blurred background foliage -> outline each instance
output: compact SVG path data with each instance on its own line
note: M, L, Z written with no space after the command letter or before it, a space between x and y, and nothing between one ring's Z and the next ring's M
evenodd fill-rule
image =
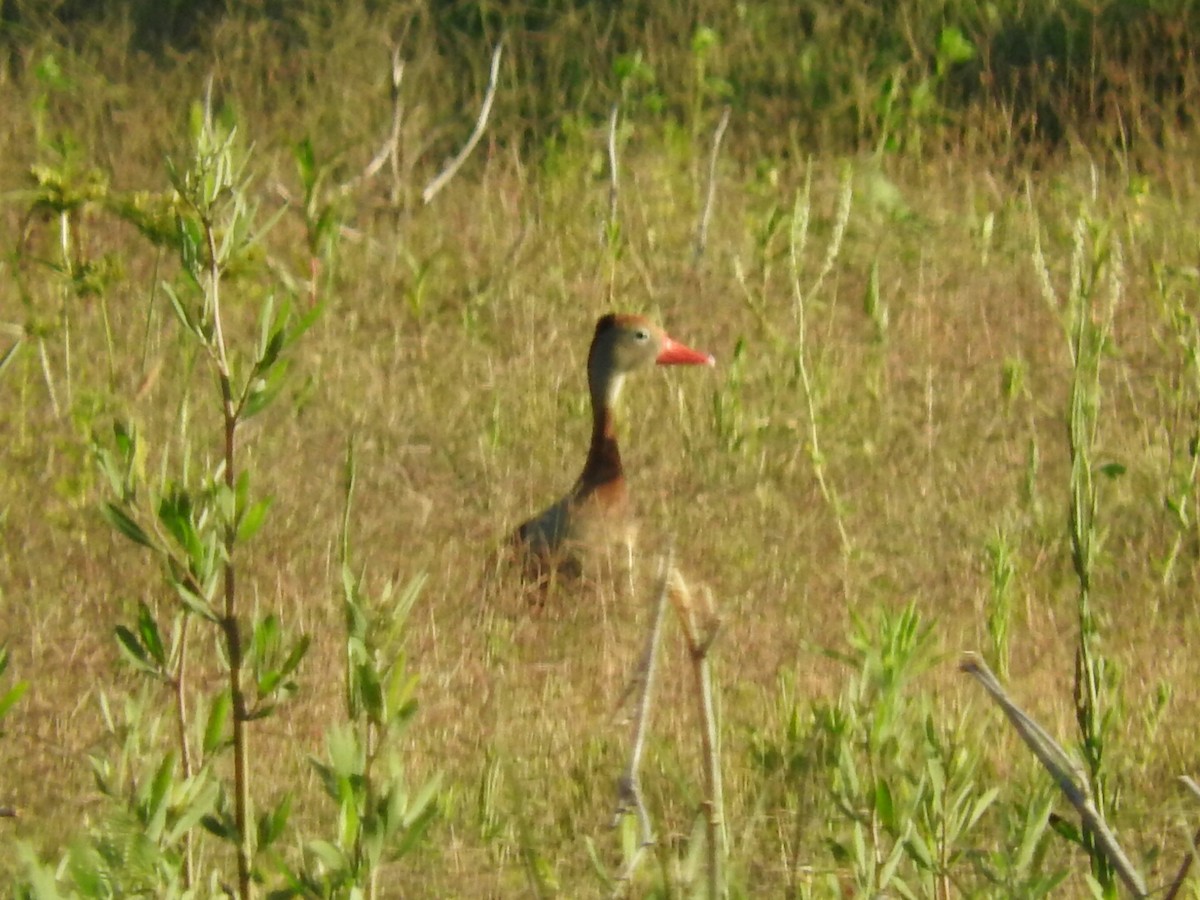
M1190 123L1199 96L1195 45L1200 34L1200 5L1182 0L1119 0L1115 2L908 0L857 3L696 1L687 3L500 0L493 2L391 2L360 0L356 9L409 55L438 70L437 103L469 116L488 66L486 47L504 39L512 62L498 100L495 134L529 148L549 147L579 120L599 119L621 97L684 123L701 102L731 103L738 115L744 156L873 147L916 149L932 137L944 143L971 140L1044 152L1072 139L1161 140L1168 129ZM185 55L214 53L223 28L253 30L282 56L320 52L328 27L344 14L325 1L141 0L99 4L87 0L5 0L0 6L0 48L14 77L21 72L20 60L49 38L69 45L88 40L89 27L122 19L139 64L168 67Z

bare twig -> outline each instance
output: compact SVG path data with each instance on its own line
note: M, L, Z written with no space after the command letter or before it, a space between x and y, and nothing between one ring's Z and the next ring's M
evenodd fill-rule
M400 56L400 51L397 47L393 49L391 63L391 79L392 119L388 135L369 162L365 165L362 171L339 186L335 193L339 196L345 196L362 184L375 176L386 162L393 160L393 177L397 179L399 147L404 109L400 91L405 65L404 61ZM393 185L394 192L398 193L398 183Z
M1193 835L1193 836L1178 870L1170 885L1164 894L1164 900L1173 900L1178 895L1186 880L1194 860L1200 847L1200 828ZM1200 799L1200 787L1190 776L1182 776L1178 779L1196 799Z
M966 653L960 663L960 670L974 677L1000 707L1021 737L1053 779L1060 790L1078 813L1084 826L1095 836L1096 845L1105 855L1129 891L1136 897L1147 897L1147 890L1140 874L1133 866L1095 806L1087 789L1086 775L1047 732L1012 701L981 657L974 653Z
M638 819L641 837L638 847L619 876L613 895L617 897L622 895L630 882L647 848L654 844L652 825L641 794L639 772L649 717L656 670L657 656L670 586L670 574L673 570L673 553L669 551L662 565L659 592L651 627L634 681L640 689L634 721L633 740L628 766L618 783L618 804L614 819L615 826L623 815L634 812Z
M713 699L711 672L708 660L708 653L719 632L721 624L710 595L704 591L703 609L697 610L693 597L680 573L672 568L669 577L670 597L682 624L695 676L702 727L702 748L705 765L707 824L707 864L708 898L715 900L721 896L721 863L724 853L723 792L720 765L720 749Z
M698 263L706 249L708 232L715 201L717 177L717 166L720 149L731 115L731 107L726 106L714 133L710 155L706 196L705 202L697 231L694 253L694 262Z
M496 92L503 44L497 44L492 56L489 80L482 106L473 131L462 149L447 165L425 188L422 193L422 199L425 204L430 203L434 197L454 176L478 143L486 126Z
M15 359L17 352L21 347L24 339L23 335L18 335L15 341L7 350L0 354L0 372L3 372L6 367Z
M608 217L602 238L606 244L611 245L615 242L617 223L619 192L619 172L617 148L617 137L619 118L619 104L614 104L609 117L607 146L610 180Z

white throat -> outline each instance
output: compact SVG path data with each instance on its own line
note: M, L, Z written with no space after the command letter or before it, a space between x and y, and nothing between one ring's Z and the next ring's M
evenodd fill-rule
M609 407L615 407L623 386L625 378L624 374L614 374L609 382L607 394L605 399Z

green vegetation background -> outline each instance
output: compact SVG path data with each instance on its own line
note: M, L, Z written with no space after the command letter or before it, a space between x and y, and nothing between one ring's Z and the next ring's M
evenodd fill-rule
M295 827L317 828L319 787L304 755L320 751L339 693L337 549L343 452L352 433L360 446L356 544L370 569L429 580L406 630L422 706L405 749L415 780L441 770L445 787L429 841L393 871L394 896L600 895L589 846L613 866L619 840L607 828L628 734L616 715L650 607L595 591L531 618L518 586L495 583L487 561L513 523L569 487L587 432L582 363L593 318L613 306L648 312L720 361L715 373L648 377L628 388L623 432L646 532L645 571L669 534L685 572L711 588L726 620L718 646L732 890L744 896L819 896L868 883L858 863L892 861L920 896L1012 896L1019 876L1085 897L1087 861L1069 840L1023 825L1051 804L1044 774L954 666L958 651L980 649L1060 741L1073 741L1076 578L1067 511L1072 479L1066 424L1072 370L1069 297L1089 272L1105 330L1094 451L1099 493L1094 598L1115 711L1109 749L1116 825L1155 885L1171 878L1197 815L1172 780L1195 764L1197 525L1200 191L1197 179L1200 11L1192 2L958 2L424 3L4 2L0 6L0 354L16 346L0 371L0 638L28 691L7 715L0 743L0 801L20 814L0 821L0 845L25 841L48 860L110 814L85 760L113 751L98 700L138 695L111 633L141 602L166 605L160 577L96 512L108 489L92 462L91 440L118 419L138 422L154 465L215 454L204 376L183 348L159 287L176 266L146 235L207 85L252 148L255 200L285 213L247 264L302 300L318 283L327 308L302 345L282 401L256 425L248 456L275 505L247 560L253 601L315 638L295 702L261 729L262 795L296 794ZM700 778L682 652L674 649L645 780L662 839L654 890L686 892ZM916 795L930 759L943 760L973 804L993 785L1000 795L932 870L884 809ZM326 270L313 271L295 148L307 140L329 186L351 184L389 133L393 49L404 62L397 165L334 202L339 238ZM887 723L867 722L901 612L910 607L929 628ZM495 44L504 46L495 104L482 143L447 189L426 206L420 192L473 128ZM732 113L718 159L714 214L703 257L694 255L715 128L726 106ZM621 184L615 227L610 215L607 121L616 103ZM64 210L75 225L69 273L58 260ZM252 332L260 286L229 314ZM855 794L843 749L876 778ZM808 245L792 253L799 213L809 225ZM1036 849L1015 873L1021 835Z

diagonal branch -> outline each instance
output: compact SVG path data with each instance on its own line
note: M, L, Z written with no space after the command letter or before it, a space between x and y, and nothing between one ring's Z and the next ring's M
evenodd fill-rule
M1094 835L1097 848L1101 850L1131 893L1138 897L1147 897L1147 890L1140 874L1133 866L1095 806L1087 789L1086 776L1079 767L1044 729L1012 701L981 657L974 653L965 653L958 668L976 679L1002 710L1019 735L1051 776L1060 790L1078 813L1084 826Z
M492 56L489 80L482 106L473 131L462 149L447 165L422 191L422 202L428 204L454 176L477 145L486 127L497 88L502 49L502 44L497 44Z
M640 789L639 772L649 718L656 671L657 658L673 569L672 554L669 550L661 569L659 593L652 623L634 681L634 689L640 688L634 720L633 741L628 766L618 783L618 804L614 817L614 826L624 814L635 813L639 822L641 838L638 846L619 877L613 896L620 896L631 881L646 849L654 844L653 828Z
M731 107L726 106L723 112L713 137L709 163L708 180L705 203L697 230L693 262L698 263L706 250L708 231L715 202L717 175L717 165L722 142L731 117Z
M404 110L400 89L406 62L401 58L399 46L392 51L391 74L392 119L389 134L375 154L360 173L339 186L336 192L337 196L345 196L364 182L374 177L385 163L398 157Z

